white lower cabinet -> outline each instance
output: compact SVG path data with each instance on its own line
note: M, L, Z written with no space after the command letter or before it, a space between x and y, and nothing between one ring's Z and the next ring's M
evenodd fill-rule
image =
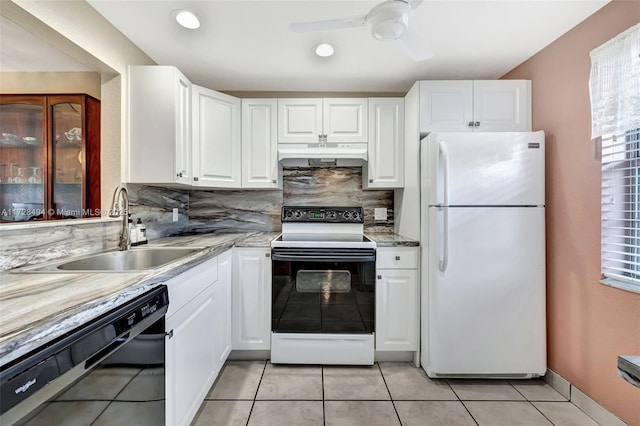
M231 296L232 258L232 250L229 250L218 257L218 280L214 285L214 321L211 325L211 333L214 339L214 369L216 376L220 371L224 364L231 350L231 305L232 301Z
M271 313L271 267L270 248L234 248L232 298L232 350L270 350Z
M419 248L378 248L376 270L377 277L376 284L376 337L375 350L380 351L417 351L419 346L419 280L417 259ZM392 259L396 260L398 267L393 269L384 269L389 266L383 259Z
M166 341L165 356L166 425L188 425L195 415L215 378L214 340L211 333L211 329L215 319L215 310L213 285L171 317L166 319L166 326L169 334Z
M165 343L165 413L167 425L189 425L195 416L201 404L215 380L230 351L231 329L231 250L190 269L167 282L170 306L165 321L166 338Z

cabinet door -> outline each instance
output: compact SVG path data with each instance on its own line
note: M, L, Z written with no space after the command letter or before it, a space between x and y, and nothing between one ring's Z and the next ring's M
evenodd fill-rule
M278 99L278 143L319 143L319 135L323 134L322 123L322 108L323 104L322 99Z
M0 136L0 222L7 222L45 219L49 210L48 169L50 162L47 157L48 149L48 141L46 97L18 96L3 95L0 99L0 128L3 133ZM66 137L62 142L67 143Z
M369 128L368 161L363 174L363 188L401 188L404 184L404 98L369 98Z
M282 188L282 168L278 162L277 145L277 99L242 99L242 188L249 189Z
M232 299L232 348L246 350L270 350L271 308L271 262L269 249L241 248L234 248Z
M191 84L174 66L130 66L128 78L128 112L128 181L140 183L183 183L191 185L192 181L191 170L190 98Z
M166 425L187 425L191 422L215 379L215 373L214 340L211 335L215 317L215 306L213 298L213 286L211 286L173 316L166 318L166 329L169 334L166 341L165 352Z
M492 132L513 131L531 131L531 110L530 81L526 80L480 80L474 82L473 96L474 112L473 120L475 124L474 131Z
M231 306L232 302L231 295L232 259L232 251L230 250L218 256L218 280L214 285L214 292L213 296L215 313L214 321L212 324L212 330L214 341L214 368L216 376L223 366L231 350Z
M418 349L418 302L419 298L418 285L418 276L416 268L409 270L377 270L376 303L376 351L414 351Z
M175 102L175 120L176 124L175 129L175 158L176 182L190 185L193 183L192 176L192 159L191 120L191 84L187 78L176 69L174 69L175 77L174 88Z
M368 100L365 98L344 98L330 99L328 98L323 100L323 133L327 138L327 142L367 142L369 127L367 126L368 112Z
M192 87L193 107L193 119L192 123L193 131L193 163L194 185L210 187L235 188L241 188L241 156L240 99L195 85Z
M420 81L420 132L463 132L472 131L473 127L468 125L473 122L473 81Z

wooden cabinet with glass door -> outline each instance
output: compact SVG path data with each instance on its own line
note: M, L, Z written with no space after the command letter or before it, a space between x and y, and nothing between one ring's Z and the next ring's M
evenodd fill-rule
M0 95L0 222L16 222L34 220L67 219L95 216L99 215L100 199L100 101L88 95Z

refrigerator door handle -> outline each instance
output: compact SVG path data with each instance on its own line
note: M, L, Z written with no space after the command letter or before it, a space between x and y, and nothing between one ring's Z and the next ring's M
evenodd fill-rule
M449 157L448 150L444 141L439 141L439 150L442 156L443 162L443 204L441 205L448 206L449 204Z
M448 217L448 207L441 207L440 209L443 213L443 228L441 249L442 251L441 257L439 260L439 270L444 273L447 269L448 263L449 240Z

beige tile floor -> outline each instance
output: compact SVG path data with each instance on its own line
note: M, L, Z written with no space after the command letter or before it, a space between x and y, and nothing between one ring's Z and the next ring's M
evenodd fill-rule
M504 380L432 380L420 369L409 363L378 363L370 367L281 366L262 361L234 361L228 362L201 407L193 425L198 426L267 426L310 425L343 426L390 426L394 425L419 426L502 426L529 426L544 425L567 426L598 426L594 421L541 380L508 381Z

